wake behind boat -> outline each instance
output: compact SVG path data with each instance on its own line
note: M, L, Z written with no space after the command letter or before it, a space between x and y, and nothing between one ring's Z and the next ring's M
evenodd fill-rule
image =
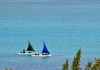
M28 47L26 51L25 50L24 48L22 52L21 50L18 54L33 54L37 53L34 49L29 41L28 42Z
M42 54L32 54L32 56L39 56L43 57L47 56L51 56L51 55L46 46L44 42L43 41L44 48L43 46Z

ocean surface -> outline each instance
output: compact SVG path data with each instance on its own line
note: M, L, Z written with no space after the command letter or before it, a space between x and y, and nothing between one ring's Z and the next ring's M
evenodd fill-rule
M54 3L50 2L52 3L45 2L47 3L29 2L22 2L14 3L8 2L10 3L4 3L3 1L2 5L0 2L0 70L5 70L6 68L10 69L11 68L14 70L62 70L62 64L65 63L66 59L70 60L69 61L70 66L71 66L74 58L75 55L76 57L76 53L80 48L82 49L81 64L80 62L82 68L84 69L86 65L89 61L94 61L94 58L100 58L100 4L98 3ZM41 52L43 48L43 41L44 41L48 49L52 55L51 57L33 57L29 55L18 55L18 51L19 52L24 49L27 49L28 43L28 41L30 41L33 47L37 52L41 53Z

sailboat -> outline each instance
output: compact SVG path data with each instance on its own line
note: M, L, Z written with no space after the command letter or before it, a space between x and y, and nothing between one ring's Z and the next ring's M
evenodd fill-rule
M39 56L43 57L47 56L51 56L51 55L46 46L44 42L43 41L44 48L43 46L42 54L35 54L37 53L33 54L31 55L33 56Z
M51 55L46 46L44 42L43 41L44 48L43 46L42 54L39 55L42 56L44 57L45 56L51 56Z
M34 51L35 53L35 51L32 46L30 42L28 40L28 45L27 52L28 50L30 54L31 51Z
M28 42L28 47L26 51L25 50L24 48L23 51L22 51L17 54L32 54L37 53L34 49L29 41ZM28 52L27 53L27 51L28 51Z

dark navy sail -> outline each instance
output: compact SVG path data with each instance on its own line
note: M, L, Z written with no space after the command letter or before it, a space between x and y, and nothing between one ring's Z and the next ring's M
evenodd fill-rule
M44 42L43 41L44 47L42 53L45 53L50 54Z
M35 53L35 51L32 46L30 42L28 40L28 46L27 51L34 51Z

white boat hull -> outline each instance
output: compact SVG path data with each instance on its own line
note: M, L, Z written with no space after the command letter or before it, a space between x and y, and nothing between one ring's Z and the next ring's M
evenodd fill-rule
M40 54L39 56L43 57L50 56L51 56L51 54L47 55L44 55Z
M32 54L32 56L38 56L40 55L36 55Z
M19 52L18 54L23 55L29 55L27 54L31 55L35 53L36 52L30 53L23 53Z
M31 56L38 56L42 57L51 56L51 54L47 55L38 54L40 55L31 54L33 55Z

